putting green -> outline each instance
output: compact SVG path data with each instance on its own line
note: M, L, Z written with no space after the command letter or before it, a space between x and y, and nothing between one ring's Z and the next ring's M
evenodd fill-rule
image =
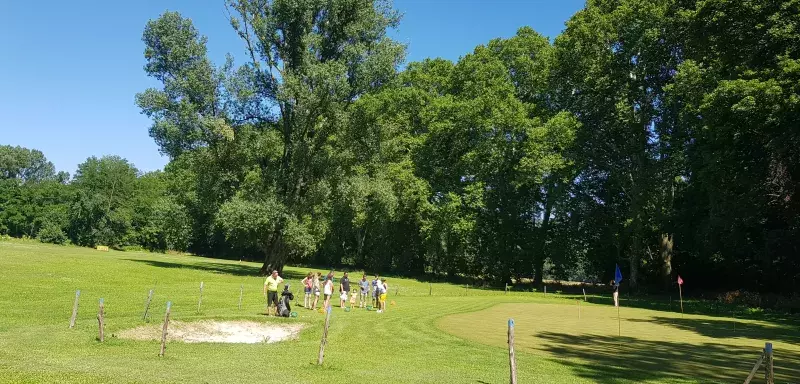
M737 320L734 328L734 319L691 315L621 307L619 324L616 310L613 306L566 304L506 303L475 312L450 315L439 320L438 325L441 329L458 337L488 345L507 348L507 320L512 317L515 321L515 348L518 353L528 353L559 361L571 367L576 375L597 382L608 382L614 378L640 378L641 382L689 381L706 382L743 382L759 356L766 340L774 344L774 361L776 382L789 382L800 377L800 334L792 326L766 322ZM753 384L763 382L764 374L761 370Z

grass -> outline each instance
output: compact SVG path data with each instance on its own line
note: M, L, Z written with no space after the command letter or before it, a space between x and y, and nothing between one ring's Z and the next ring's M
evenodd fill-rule
M347 313L334 306L324 365L315 365L324 315L299 308L297 319L265 318L261 290L263 279L256 276L260 265L187 256L155 254L143 252L100 252L86 248L50 246L28 241L0 241L0 309L0 382L114 382L118 383L159 382L261 382L277 376L281 382L310 383L328 379L336 381L399 383L508 383L508 359L506 343L506 320L512 316L516 322L517 361L520 383L694 383L743 381L766 340L775 343L776 383L800 377L797 323L790 321L770 322L757 319L737 320L736 332L731 318L678 313L626 307L622 309L622 337L617 337L617 317L608 297L592 297L597 304L581 304L581 320L573 296L469 289L455 285L389 278L389 299L397 302L384 314L357 310ZM142 313L148 290L155 287L151 323L160 323L168 300L173 302L171 318L182 321L205 319L244 319L265 322L299 322L307 325L297 340L271 344L168 344L166 357L158 358L159 342L124 340L111 335L143 324ZM106 343L97 342L97 302L102 296L106 307ZM67 329L76 288L81 290L81 303L76 329ZM287 267L285 275L295 290L307 270ZM204 282L202 311L197 313L199 282ZM243 309L237 310L240 285L244 286ZM753 383L764 382L762 373Z

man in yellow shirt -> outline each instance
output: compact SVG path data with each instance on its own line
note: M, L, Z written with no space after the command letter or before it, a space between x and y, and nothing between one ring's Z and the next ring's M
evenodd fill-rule
M273 305L276 309L277 314L278 292L278 286L284 281L278 274L278 270L273 270L271 275L265 280L264 287L264 294L267 298L267 315L272 315Z

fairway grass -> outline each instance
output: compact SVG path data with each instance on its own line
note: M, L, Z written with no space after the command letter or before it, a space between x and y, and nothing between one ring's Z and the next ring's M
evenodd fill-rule
M620 307L620 323L615 308L611 306L588 305L572 302L568 304L504 303L479 311L447 316L438 321L439 327L454 335L483 344L507 348L506 322L510 317L515 319L515 350L547 358L561 358L563 364L571 367L573 374L590 382L609 382L613 378L635 378L637 382L716 382L731 383L742 382L758 357L765 341L773 341L775 353L775 375L777 383L795 382L800 375L800 347L797 343L800 338L796 327L789 327L751 320L737 320L735 332L733 319L684 314ZM761 383L763 375L752 383Z
M608 305L583 304L579 321L575 302L562 296L466 289L460 286L389 277L389 300L397 303L382 314L355 309L351 313L334 306L323 366L316 365L324 316L298 307L298 318L268 318L263 315L262 278L257 276L260 264L141 252L101 252L86 248L45 245L29 241L2 241L0 245L0 382L154 383L159 382L247 383L273 381L292 383L316 383L328 379L335 382L404 383L508 383L508 356L505 342L507 318L515 318L520 383L658 383L742 382L766 341L774 342L777 383L798 377L797 326L752 320L740 321L733 333L731 319L622 308L622 337L617 337L616 312ZM167 300L172 302L171 319L183 322L207 320L300 324L304 327L298 339L269 344L168 343L165 357L158 358L159 341L135 341L116 337L120 332L147 324L141 319L149 288L155 288L149 324L161 324ZM105 299L106 342L97 342L97 311L99 298ZM295 292L299 292L299 281L309 269L287 267L284 274ZM76 289L82 290L76 329L67 329ZM202 306L197 312L200 281L204 283ZM240 285L244 287L242 310L238 309ZM764 382L761 374L754 383ZM361 276L351 273L352 281Z

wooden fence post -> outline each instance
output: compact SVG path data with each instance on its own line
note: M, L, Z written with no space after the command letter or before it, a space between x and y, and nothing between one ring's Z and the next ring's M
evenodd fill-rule
M200 288L198 305L197 312L200 313L202 300L203 288L204 284L202 281L200 284Z
M508 341L509 351L510 373L510 384L517 384L517 370L515 357L514 344L514 320L509 318L508 323Z
M72 314L69 327L71 329L73 329L75 325L78 309L79 304L80 290L77 290L73 306Z
M166 340L168 332L169 317L171 309L171 302L167 302L166 310L165 315L162 331L161 344L159 356L163 358L165 351Z
M766 384L774 384L773 357L773 348L772 343L765 343L764 353L765 357L764 363L765 369L765 380Z
M318 365L322 365L324 357L324 350L327 343L327 338L331 312L331 308L329 305L326 310L327 314L326 315L323 332L320 347L318 358Z
M98 318L99 332L99 341L102 342L104 341L104 299L100 297L99 304L99 309L97 317Z
M238 305L238 309L241 310L242 303L243 289L243 284L240 284L240 293Z
M154 291L155 290L151 289L150 288L144 311L143 317L143 321L147 321L147 318L149 310L149 306L150 306Z

